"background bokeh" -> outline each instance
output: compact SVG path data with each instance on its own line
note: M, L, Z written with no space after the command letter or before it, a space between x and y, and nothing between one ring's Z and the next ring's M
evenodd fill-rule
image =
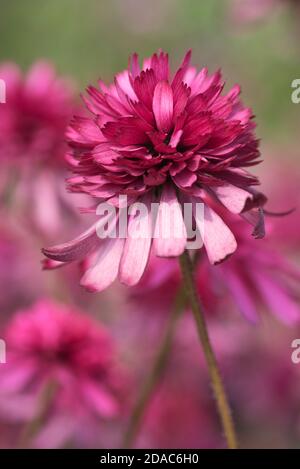
M2 46L0 53L1 60L14 60L25 69L36 60L45 57L54 62L60 73L69 75L75 79L80 89L100 77L109 81L114 73L124 68L133 50L146 57L159 47L170 51L174 65L187 49L193 48L194 63L199 66L207 65L211 71L221 67L229 84L237 82L242 84L244 98L255 110L261 135L283 143L297 137L297 121L298 109L289 100L291 79L299 75L299 20L288 6L271 9L265 18L259 20L254 24L239 24L235 18L232 0L210 0L206 2L167 0L149 2L134 0L113 0L109 2L93 0L67 0L42 3L37 0L27 0L23 2L6 2L2 0L0 21Z
M174 70L187 49L192 48L194 64L198 67L207 66L211 72L221 67L228 87L237 82L242 85L242 100L254 109L264 162L255 171L259 174L273 210L286 210L296 206L299 201L299 140L300 106L291 102L291 81L300 77L300 14L293 1L274 2L267 14L248 21L239 17L236 10L238 2L231 0L151 0L53 0L46 2L31 0L9 2L0 0L0 62L16 62L25 72L36 60L45 59L53 63L59 75L69 77L73 82L76 98L88 84L95 84L99 77L108 83L117 72L126 68L129 54L136 52L142 57L151 55L159 47L169 52ZM78 286L79 273L73 268L41 273L41 247L50 243L67 240L69 233L80 233L78 218L71 219L67 232L41 234L28 227L17 209L2 206L2 252L0 280L2 284L0 303L2 309L0 323L5 326L19 309L30 308L35 301L45 297L76 308L104 324L110 332L116 345L117 355L127 377L121 396L123 410L113 422L99 422L100 434L67 441L64 446L119 446L133 405L150 368L166 318L157 313L155 303L148 308L129 298L126 289L117 284L102 294L91 295ZM231 319L221 318L218 325L212 324L213 335L231 398L242 447L300 447L300 367L291 363L291 341L300 334L300 327L296 325L288 327L274 319L267 313L255 328L235 313ZM220 439L204 365L201 361L201 353L188 317L188 327L180 322L176 336L177 342L170 364L149 406L136 444L141 446L218 447L224 444ZM16 447L21 445L24 424L17 421L12 424L1 413L3 405L0 397L0 445ZM293 244L287 255L296 263L300 253L299 216L294 216L290 229L282 234L286 245L291 237ZM280 219L276 229L280 232L280 223L286 224L285 219ZM297 300L300 296L300 289L297 283Z

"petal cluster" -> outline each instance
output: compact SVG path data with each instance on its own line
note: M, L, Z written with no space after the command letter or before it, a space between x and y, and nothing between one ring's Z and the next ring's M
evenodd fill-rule
M241 169L256 164L259 156L258 143L253 132L252 110L243 106L239 99L240 89L237 84L226 95L222 94L224 85L220 71L210 76L205 68L199 72L189 65L190 53L186 55L182 64L172 78L169 69L168 56L162 52L146 60L140 70L136 55L132 57L129 69L116 76L114 83L108 87L99 81L99 88L89 87L87 91L88 95L84 100L93 117L82 118L74 117L67 134L71 150L69 161L77 177L69 181L69 188L109 199L120 194L128 194L136 197L143 193L170 181L180 190L198 196L200 188L215 187L231 184L247 187L258 183L257 179Z

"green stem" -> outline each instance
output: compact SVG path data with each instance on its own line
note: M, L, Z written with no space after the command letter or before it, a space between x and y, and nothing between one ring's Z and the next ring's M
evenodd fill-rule
M25 427L21 435L19 447L23 448L27 448L34 437L35 437L42 426L47 416L47 414L52 403L57 390L57 385L54 381L49 381L44 387L41 392L39 399L39 406L37 414Z
M188 252L186 250L179 258L183 279L183 284L185 289L186 297L189 302L196 322L197 330L203 349L207 363L212 386L216 401L218 412L220 417L228 447L229 449L237 449L237 440L235 430L229 405L218 366L211 344L203 314L201 310L200 302L195 285L193 271L193 264Z
M172 342L178 320L184 308L185 297L181 288L177 295L168 325L163 338L152 368L142 388L140 395L139 395L128 425L123 442L123 447L128 448L132 447L139 430L147 407L150 401L154 391L166 367L166 366L172 345Z

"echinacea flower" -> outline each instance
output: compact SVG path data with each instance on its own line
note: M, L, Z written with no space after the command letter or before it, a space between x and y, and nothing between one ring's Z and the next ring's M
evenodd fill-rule
M113 84L107 86L99 80L99 88L88 86L85 102L92 115L88 117L75 117L68 130L67 136L71 151L67 158L74 175L68 181L69 191L83 193L95 197L95 206L104 201L120 209L120 196L127 196L131 205L137 202L142 203L148 210L152 203L159 203L157 218L160 224L154 222L149 212L141 221L134 215L128 217L128 233L126 239L119 236L100 239L97 235L97 223L79 237L67 243L42 250L52 261L53 266L85 258L85 273L80 283L92 291L100 291L106 288L119 276L120 281L130 286L137 284L144 273L152 245L155 254L164 257L177 257L184 251L189 234L182 213L183 204L189 202L194 208L197 203L204 204L204 221L194 212L194 219L201 233L204 224L203 242L211 264L216 264L224 260L236 250L237 243L233 233L211 206L211 198L220 201L227 210L245 217L255 226L254 237L260 237L264 234L261 207L266 198L254 189L259 180L245 169L258 163L259 153L251 110L243 106L239 98L240 89L237 84L226 94L222 94L224 83L219 71L210 76L205 67L199 72L189 64L191 53L187 53L180 67L173 76L169 70L168 54L161 52L145 60L141 69L135 53L130 60L129 68L116 76ZM163 216L166 206L173 214L173 230L182 235L165 237L159 234L168 232L168 217ZM131 234L140 223L141 238L137 239ZM107 223L108 218L103 216L98 225Z
M44 234L50 234L57 233L62 218L78 218L78 213L67 195L64 182L66 169L64 156L66 149L64 136L68 122L75 111L73 88L71 84L67 79L58 77L54 68L49 62L39 61L34 64L24 76L18 66L13 63L0 63L0 78L5 81L6 93L6 101L0 105L0 158L3 181L0 186L3 199L12 199L9 203L14 203L21 213L27 212L24 219Z
M47 404L40 427L33 444L37 446L44 445L54 447L78 437L82 431L87 435L91 427L95 430L95 425L117 416L121 408L117 390L121 381L114 363L114 352L111 338L104 328L97 322L69 307L58 305L46 299L25 310L19 311L8 324L4 335L7 351L7 363L0 367L1 384L0 395L0 416L3 421L19 423L26 422L39 418L41 400L48 387L53 387L52 397Z

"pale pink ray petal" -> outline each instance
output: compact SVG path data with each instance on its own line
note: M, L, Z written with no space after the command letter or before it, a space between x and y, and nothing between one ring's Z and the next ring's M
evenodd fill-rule
M237 243L233 234L220 216L215 213L208 205L204 204L204 219L202 220L198 218L196 210L194 213L196 222L203 240L209 260L213 264L220 263L233 253L237 247Z
M81 279L80 284L92 292L100 292L112 284L118 275L119 266L124 244L124 239L116 237L117 238L107 238L102 240L100 249L94 265L87 270Z
M96 230L98 224L96 223L78 237L68 242L62 244L47 248L42 249L42 252L48 257L53 260L61 262L68 262L81 259L82 258L89 253L92 249L96 247L99 242Z
M253 195L248 192L248 191L232 185L227 183L226 185L215 187L214 192L218 198L223 204L227 209L236 214L241 213L244 209L248 201L250 201L253 199Z
M152 223L149 197L146 196L140 200L145 204L148 213L140 217L141 216L131 216L129 220L128 229L128 237L127 237L120 265L119 280L127 285L132 286L138 283L142 276L146 267L149 257L152 240ZM138 236L134 235L134 233L138 233Z
M184 251L187 239L187 233L183 218L181 206L178 200L174 187L168 184L163 190L158 211L154 234L154 248L157 255L163 257L175 257L181 255Z

